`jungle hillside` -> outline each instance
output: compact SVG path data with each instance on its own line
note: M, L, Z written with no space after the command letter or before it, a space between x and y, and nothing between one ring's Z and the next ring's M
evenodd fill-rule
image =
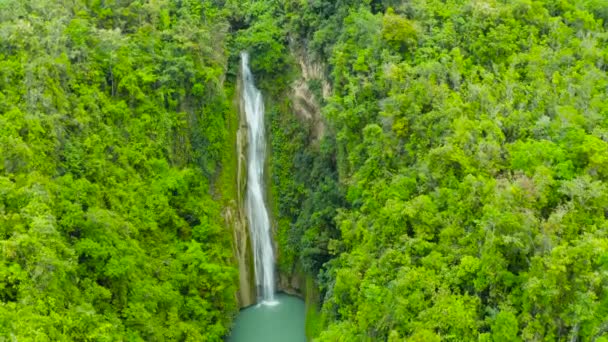
M240 52L249 52L251 70L265 99L268 160L265 173L280 291L293 291L306 300L306 334L310 341L506 342L511 341L608 341L608 2L599 0L0 0L0 341L225 341L241 308L243 263L239 259L232 216L241 184L238 152Z

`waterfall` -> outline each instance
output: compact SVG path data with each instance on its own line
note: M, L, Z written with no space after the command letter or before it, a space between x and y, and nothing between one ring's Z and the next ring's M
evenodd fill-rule
M248 129L247 182L246 206L253 252L256 284L258 296L263 304L274 304L275 291L274 258L271 238L269 217L264 199L264 171L266 146L264 124L264 105L261 92L255 86L253 76L249 68L249 55L245 52L241 52L243 90L242 97Z

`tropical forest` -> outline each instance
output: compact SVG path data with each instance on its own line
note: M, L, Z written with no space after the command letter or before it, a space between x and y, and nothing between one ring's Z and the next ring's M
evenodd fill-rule
M608 0L0 0L0 342L94 341L363 342L513 341L608 342Z

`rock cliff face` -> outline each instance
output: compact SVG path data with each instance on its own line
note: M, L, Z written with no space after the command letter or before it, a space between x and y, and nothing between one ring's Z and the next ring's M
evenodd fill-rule
M311 133L313 143L317 142L321 139L325 132L325 124L322 118L320 101L329 97L331 93L331 87L324 77L323 66L319 63L312 61L306 54L292 48L292 53L295 57L300 67L300 77L293 82L290 96L292 101L294 113L302 120L311 121L313 129ZM315 84L317 89L312 89L311 84Z
M291 108L291 112L284 115L294 115L303 122L308 122L311 128L310 133L310 144L315 146L319 143L326 131L326 126L321 114L321 101L328 98L331 94L331 88L324 75L324 68L322 64L315 62L303 51L292 46L291 53L294 58L297 62L299 67L299 76L292 84L288 94L290 98ZM307 275L304 273L299 264L293 266L292 272L279 272L278 277L278 289L286 293L299 296L306 299L307 293L311 291L313 286L311 281L307 286L306 281Z

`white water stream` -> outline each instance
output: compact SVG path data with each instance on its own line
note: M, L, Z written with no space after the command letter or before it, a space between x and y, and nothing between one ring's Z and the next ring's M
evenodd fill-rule
M264 105L261 92L255 86L253 76L249 68L249 56L247 52L241 53L243 87L242 96L248 129L248 153L247 162L248 168L247 185L246 206L254 258L256 286L259 300L262 304L275 304L275 289L274 254L271 240L270 223L268 214L264 199L264 171L266 146L264 124Z

